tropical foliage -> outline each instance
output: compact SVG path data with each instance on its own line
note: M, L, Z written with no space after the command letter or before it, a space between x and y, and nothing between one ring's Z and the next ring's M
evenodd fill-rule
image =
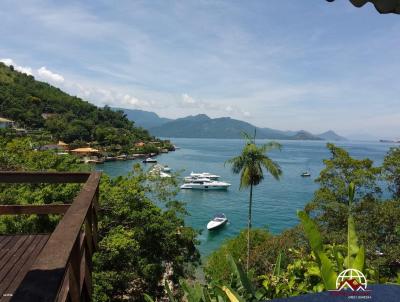
M94 275L95 287L95 297L97 301L123 301L126 295L135 301L141 299L143 292L150 292L157 296L162 295L163 291L159 284L166 273L169 280L176 282L183 277L190 276L192 272L190 264L195 265L199 260L199 255L195 246L195 238L197 234L193 229L186 227L183 220L185 211L181 204L170 199L164 192L160 191L161 197L150 200L146 193L150 188L147 183L148 178L139 167L135 167L135 173L129 176L114 179L104 176L101 183L100 192L100 200L101 210L99 234L101 239L99 249L94 258L95 271ZM153 203L163 202L166 197L165 209L162 210ZM154 194L154 188L164 186L162 184L151 187ZM169 181L164 179L153 180L162 182Z
M316 181L321 185L315 193L312 201L306 206L305 210L298 213L301 224L278 235L273 235L264 230L253 230L257 233L251 235L255 243L251 250L250 267L248 277L257 292L263 292L263 299L268 298L285 297L335 288L336 276L343 270L350 267L363 271L371 282L398 282L400 259L399 249L400 245L400 201L397 196L396 192L399 169L400 153L397 149L391 149L385 157L382 167L376 166L370 159L356 159L343 149L331 144L327 144L332 157L324 161L325 167ZM228 259L230 254L237 263L244 263L245 245L245 237L243 232L236 237L228 240L217 250L210 255L205 265L205 271L209 288L214 283L230 285L231 279ZM389 188L393 195L392 199L383 199L388 196L385 188ZM240 292L237 287L232 287L233 292ZM276 257L276 263L272 260Z
M199 263L199 254L196 248L196 233L192 228L185 226L184 218L186 212L182 204L174 199L176 192L176 183L174 178L170 179L150 178L139 167L135 167L131 175L112 179L103 174L100 186L99 249L93 258L94 270L93 278L94 284L94 301L125 301L127 296L136 301L142 301L142 292L150 292L155 296L163 296L163 291L160 285L165 277L176 283L181 278L192 277L193 267ZM34 151L34 146L38 143L28 138L6 139L0 136L0 170L51 171L81 171L87 167L78 163L74 157L66 155L61 156L51 151ZM38 204L58 202L67 203L71 201L80 189L80 185L45 185L39 184L29 185L12 185L2 184L0 188L0 204ZM0 215L0 234L21 233L40 233L52 231L59 220L60 215L26 215L8 216Z
M128 120L122 111L115 111L107 107L99 108L77 97L70 96L59 89L43 82L36 81L33 76L18 72L0 62L0 115L15 121L21 127L28 129L43 129L49 131L55 139L63 140L68 143L75 141L91 142L96 141L102 145L119 145L123 146L139 140L150 140L151 138L146 130L134 127L133 123Z

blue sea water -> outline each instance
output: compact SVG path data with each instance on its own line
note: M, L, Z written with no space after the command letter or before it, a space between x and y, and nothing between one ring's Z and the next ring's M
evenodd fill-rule
M182 176L188 175L191 171L200 172L208 172L220 175L221 179L232 184L228 191L200 191L182 190L177 198L187 203L186 207L190 214L187 218L187 224L202 232L198 239L201 243L199 248L203 256L207 256L211 252L220 246L223 241L238 234L247 224L248 200L249 190L239 190L239 175L232 174L229 166L224 166L225 161L239 154L243 146L243 140L193 139L173 139L173 143L181 148L176 151L156 157L159 163L168 165L175 171L183 171ZM278 162L284 172L280 181L274 180L271 176L267 175L262 183L255 188L253 198L253 227L265 227L274 233L278 233L297 224L296 210L302 209L307 202L311 200L313 193L318 187L314 180L323 168L323 159L329 158L330 154L326 147L326 142L320 141L280 141L283 147L281 152L275 150L269 154L272 159ZM354 158L371 158L377 165L381 164L386 153L394 145L375 142L336 142L337 145L346 149ZM109 162L97 167L112 176L124 175L130 172L135 161L122 161L120 162ZM216 232L207 232L206 223L218 212L224 212L230 221L223 229ZM306 170L312 173L310 178L303 178L299 175ZM267 140L258 140L258 144Z

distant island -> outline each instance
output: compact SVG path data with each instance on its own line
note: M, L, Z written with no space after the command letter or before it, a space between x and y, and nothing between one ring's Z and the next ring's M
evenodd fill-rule
M251 133L256 129L258 138L263 139L303 140L316 140L343 141L348 139L337 134L332 130L319 134L313 134L305 130L293 131L285 131L268 128L263 128L257 127L247 122L228 117L212 118L204 114L175 119L176 120L159 117L156 113L136 109L134 110L129 109L115 108L123 111L130 120L135 121L135 125L148 129L151 134L158 137L183 138L207 138L232 139L241 138L243 131Z

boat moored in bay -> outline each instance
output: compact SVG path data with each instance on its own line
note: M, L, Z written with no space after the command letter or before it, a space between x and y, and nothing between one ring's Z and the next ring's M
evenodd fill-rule
M143 159L143 163L157 163L157 160L151 157L146 158L144 161Z
M227 183L227 182L211 180L207 178L197 178L183 184L180 188L183 189L204 190L227 190L228 188L231 184Z
M207 227L208 230L214 230L220 228L226 224L228 220L224 213L220 213L218 214L216 214L212 220L208 222Z
M191 172L190 177L195 178L206 178L212 180L217 180L221 177L218 175L212 174L207 172L199 173Z

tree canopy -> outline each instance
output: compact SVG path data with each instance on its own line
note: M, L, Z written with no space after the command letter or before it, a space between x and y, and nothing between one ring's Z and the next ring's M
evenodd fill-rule
M44 129L49 131L55 139L63 140L68 143L78 140L87 142L96 141L103 145L110 145L114 144L125 145L136 140L151 140L150 136L146 130L134 126L133 122L129 121L122 111L116 111L107 106L100 108L75 96L71 96L57 88L49 84L35 80L33 76L18 72L0 62L0 115L16 122L18 126L28 129Z

